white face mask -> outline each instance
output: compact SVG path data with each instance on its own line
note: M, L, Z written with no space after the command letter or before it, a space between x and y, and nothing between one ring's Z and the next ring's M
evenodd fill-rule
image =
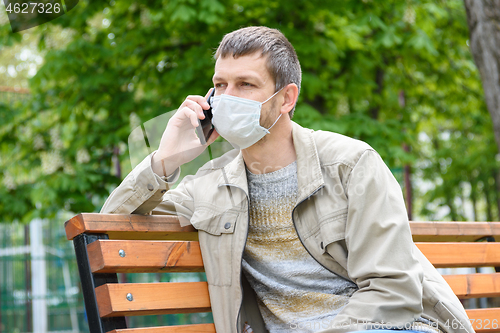
M284 88L282 88L266 100L262 102L252 100L224 94L213 97L212 102L213 117L212 122L217 132L233 146L237 149L244 149L249 147L257 142L266 135L270 133L269 131L276 123L281 116L281 113L274 123L267 129L260 125L260 120L262 105L272 98Z

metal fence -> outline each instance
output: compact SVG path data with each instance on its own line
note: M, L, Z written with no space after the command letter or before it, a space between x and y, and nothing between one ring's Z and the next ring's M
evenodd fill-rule
M85 312L78 271L72 242L66 239L63 222L72 216L62 213L56 220L34 220L28 225L17 223L10 224L0 223L0 332L10 333L33 332L38 333L61 332L89 332ZM195 314L134 317L127 318L129 327L144 327L156 325L174 325L192 323L205 323L214 322L211 313L193 313ZM119 281L124 282L161 282L206 281L205 273L150 273L148 274L119 274Z
M80 290L77 269L72 244L66 240L62 224L56 221L40 220L34 220L29 225L15 224L0 224L0 332L83 332L88 331L86 324L82 296Z

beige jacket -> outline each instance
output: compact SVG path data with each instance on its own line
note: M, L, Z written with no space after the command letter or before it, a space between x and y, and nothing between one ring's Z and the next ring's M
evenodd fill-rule
M400 186L378 154L368 144L335 133L309 130L293 123L293 140L297 157L299 198L292 214L293 221L301 242L310 254L327 269L357 284L359 288L333 322L321 323L322 333L343 332L374 328L402 328L421 316L437 323L444 332L474 332L463 307L446 282L413 243ZM234 150L206 164L193 176L186 176L176 189L168 190L168 184L152 172L151 159L147 158L133 170L110 196L102 209L102 213L176 214L190 221L199 231L200 244L208 281L214 320L218 333L240 332L247 321L256 333L266 331L253 293L240 268L247 235L249 218L248 209L249 204L245 165L240 151Z

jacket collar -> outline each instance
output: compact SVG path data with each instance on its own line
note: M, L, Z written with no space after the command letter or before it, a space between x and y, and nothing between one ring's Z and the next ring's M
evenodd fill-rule
M321 170L320 160L314 139L312 133L314 131L303 127L292 121L292 136L297 158L297 165L298 187L299 191L298 196L298 202L300 202L312 194L325 184Z
M312 134L312 130L304 128L292 121L292 136L297 158L297 165L298 187L299 191L298 196L298 202L300 202L312 194L324 185L324 180L322 175L319 157ZM246 173L246 168L241 151L237 155L232 161L225 165L222 170L222 174L219 179L219 186L228 185L235 186L243 189L248 195L248 187Z
M222 169L221 177L220 175L218 182L218 187L227 185L234 186L241 188L248 195L248 187L246 173L246 168L242 154L241 150L239 150L235 158L224 166Z

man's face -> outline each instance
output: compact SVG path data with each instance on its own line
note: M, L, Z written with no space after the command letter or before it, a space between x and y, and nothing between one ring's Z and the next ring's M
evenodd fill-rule
M236 58L229 56L225 58L218 57L215 66L215 72L213 77L213 81L215 89L215 95L225 94L263 102L275 93L275 83L266 66L267 57L261 56L259 52L252 54L243 56ZM280 113L275 110L276 101L274 100L279 96L275 96L272 100L262 106L260 123L263 127L270 127Z

